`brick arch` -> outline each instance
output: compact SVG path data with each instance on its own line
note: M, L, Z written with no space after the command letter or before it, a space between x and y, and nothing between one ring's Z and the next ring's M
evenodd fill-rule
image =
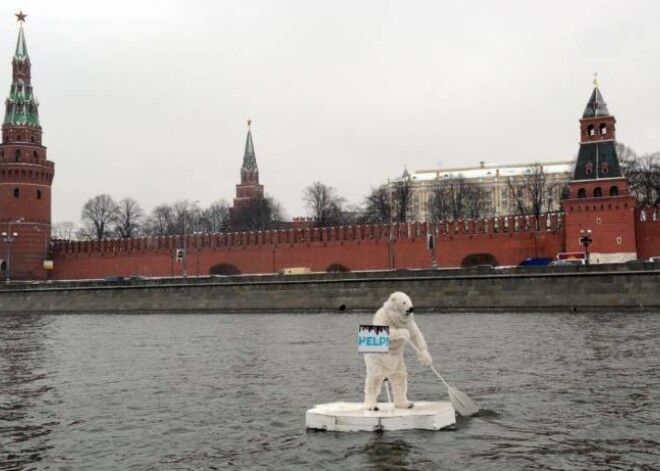
M499 266L499 263L496 257L489 253L475 253L465 256L461 263L461 268L467 268L476 266L481 265Z
M235 265L227 263L220 263L220 264L213 265L209 271L209 275L240 275L241 273L239 269Z
M327 267L325 271L329 273L332 272L350 272L351 270L347 267L344 265L337 263L332 263Z

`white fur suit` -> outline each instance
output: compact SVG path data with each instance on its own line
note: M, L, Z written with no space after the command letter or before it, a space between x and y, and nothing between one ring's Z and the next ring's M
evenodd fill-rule
M367 410L377 410L377 399L380 394L383 382L386 378L392 384L395 408L412 408L414 404L407 399L407 373L403 353L404 346L407 341L412 342L418 351L417 358L423 365L428 366L432 365L432 359L428 352L428 348L423 335L419 329L413 318L413 306L409 297L404 292L396 292L391 294L389 298L375 314L373 320L373 325L389 326L390 340L389 353L375 353L365 354L366 371L365 392L365 406Z

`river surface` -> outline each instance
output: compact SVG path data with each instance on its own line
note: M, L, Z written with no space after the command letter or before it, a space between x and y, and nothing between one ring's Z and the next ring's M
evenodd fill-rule
M660 314L601 313L597 314L417 314L417 321L426 337L437 368L453 386L468 394L482 409L480 416L458 420L455 430L370 433L306 432L304 413L316 403L362 400L364 365L356 350L357 325L370 322L370 314L334 314L281 315L38 315L0 316L0 470L253 470L660 470ZM422 367L407 353L410 400L447 400L445 388L429 370Z

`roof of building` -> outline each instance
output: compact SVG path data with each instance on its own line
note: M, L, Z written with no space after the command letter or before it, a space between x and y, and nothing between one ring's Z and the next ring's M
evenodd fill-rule
M19 33L18 37L14 59L23 60L27 58L29 60L26 44L22 22L19 29Z
M583 114L583 118L594 118L601 117L610 116L607 106L604 100L597 84L595 84L594 89L586 106Z
M419 170L412 175L412 180L424 181L428 181L440 178L456 178L460 177L468 179L491 178L496 176L503 177L510 177L521 176L530 173L534 164L516 164L510 165L488 164L484 164L478 167L470 167L443 169ZM544 174L570 174L574 169L574 162L570 161L541 163Z
M582 143L579 148L578 159L575 167L573 180L592 180L608 178L618 178L623 176L616 150L616 145L615 141L603 141L605 142Z

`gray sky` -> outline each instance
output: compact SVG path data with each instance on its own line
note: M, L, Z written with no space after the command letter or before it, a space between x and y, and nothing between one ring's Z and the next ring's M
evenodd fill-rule
M660 30L660 1L502 1L268 0L232 1L218 0L4 0L0 5L0 57L5 57L0 87L8 95L18 27L13 14L21 9L28 14L25 31L48 157L57 164L53 190L53 222L78 221L83 203L101 193L136 199L148 213L156 205L186 199L207 206L218 199L232 200L239 180L248 118L253 119L252 128L261 181L267 193L282 203L289 217L307 215L301 199L302 189L317 180L332 186L351 203L360 203L370 189L408 170L477 165L481 161L504 164L572 159L578 149L579 119L591 92L593 73L599 71L602 93L617 121L617 138L639 152L660 150L657 109Z

